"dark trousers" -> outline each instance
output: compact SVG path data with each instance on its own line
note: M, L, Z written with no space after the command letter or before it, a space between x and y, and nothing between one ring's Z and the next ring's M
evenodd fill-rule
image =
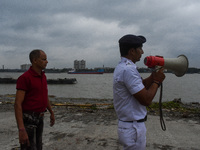
M42 150L42 136L44 123L43 120L44 117L39 115L31 114L24 113L23 115L23 119L25 127L27 133L29 138L30 146L24 145L21 144L21 150Z

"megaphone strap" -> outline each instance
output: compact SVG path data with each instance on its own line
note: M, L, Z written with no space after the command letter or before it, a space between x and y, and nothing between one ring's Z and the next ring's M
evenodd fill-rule
M159 103L160 118L160 121L161 127L163 131L166 131L166 126L163 118L162 107L162 96L163 86L161 82L160 94Z

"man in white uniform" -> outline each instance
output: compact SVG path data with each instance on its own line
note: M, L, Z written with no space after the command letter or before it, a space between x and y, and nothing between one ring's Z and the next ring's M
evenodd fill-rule
M142 36L137 36L129 34L122 37L119 41L119 45L121 57L121 60L115 69L114 74L113 83L113 87L114 105L116 113L118 117L118 131L119 141L123 144L124 150L145 150L146 144L146 128L144 122L147 118L147 113L146 106L150 105L156 93L159 86L165 78L162 68L157 72L153 72L149 77L143 80L140 75L135 64L138 61L140 61L141 55L144 53L142 47L144 42L146 42L146 38Z

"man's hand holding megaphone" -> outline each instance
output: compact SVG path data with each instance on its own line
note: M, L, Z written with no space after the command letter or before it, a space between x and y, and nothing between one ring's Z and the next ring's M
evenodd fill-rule
M158 85L159 87L165 78L165 74L163 73L164 69L162 66L158 71L153 71L152 73L153 83L159 84Z

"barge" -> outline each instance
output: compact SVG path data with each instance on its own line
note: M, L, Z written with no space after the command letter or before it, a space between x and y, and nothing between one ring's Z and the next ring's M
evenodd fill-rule
M104 73L104 69L100 69L96 71L80 71L72 70L67 73L69 74L103 74Z
M73 84L77 83L77 82L76 78L65 78L63 79L47 79L47 84ZM0 78L0 84L16 84L17 80L18 79L8 78Z

